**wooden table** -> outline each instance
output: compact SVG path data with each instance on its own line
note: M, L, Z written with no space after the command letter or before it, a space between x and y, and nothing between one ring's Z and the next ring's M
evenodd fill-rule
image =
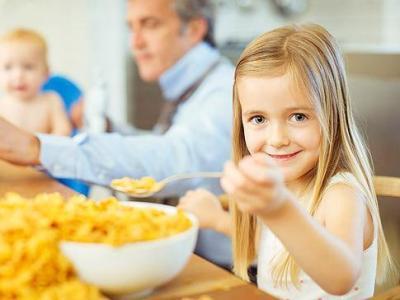
M224 270L195 255L193 255L185 269L172 281L158 289L146 299L150 300L165 299L222 300L240 300L245 299L248 300L275 299L258 289L253 285L243 281ZM0 161L0 197L8 192L16 192L26 197L32 197L38 193L47 192L58 192L67 198L75 193L42 173L32 168L15 166Z
M15 192L27 197L31 197L39 193L46 192L50 193L57 192L66 197L72 196L74 193L73 191L42 173L30 167L22 167L11 165L0 160L0 196L1 196L8 192Z

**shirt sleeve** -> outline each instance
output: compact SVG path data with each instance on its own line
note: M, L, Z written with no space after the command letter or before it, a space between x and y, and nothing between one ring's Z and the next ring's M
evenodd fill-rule
M164 135L122 136L118 134L81 134L72 138L60 137L38 134L41 144L40 162L50 174L56 177L73 178L85 180L102 184L109 184L112 179L128 176L134 178L139 178L143 176L151 176L159 180L171 175L185 172L206 171L218 171L222 170L224 162L230 158L230 143L231 109L230 101L226 94L216 92L210 94L205 104L200 111L193 113L190 120L173 125ZM219 186L218 179L200 180L196 179L169 186L164 195L177 195L190 188L201 186L215 192Z

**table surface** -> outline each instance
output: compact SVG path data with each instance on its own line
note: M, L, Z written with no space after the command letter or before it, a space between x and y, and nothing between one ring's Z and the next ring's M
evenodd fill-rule
M241 280L230 273L212 264L196 255L193 255L184 269L177 277L165 285L159 288L145 299L151 300L162 299L222 300L248 299L248 300L271 299L276 299L260 290L254 285ZM53 192L57 192L66 197L72 196L74 192L43 173L38 171L33 168L16 166L0 161L0 197L8 192L16 192L26 197L31 197L39 193L45 192L49 193Z

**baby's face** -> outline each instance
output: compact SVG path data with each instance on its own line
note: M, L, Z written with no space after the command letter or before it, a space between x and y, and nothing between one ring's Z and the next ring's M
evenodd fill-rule
M47 66L42 51L36 45L25 42L8 42L0 45L0 87L5 94L18 99L27 100L33 99L40 91L42 85L47 78L48 74Z

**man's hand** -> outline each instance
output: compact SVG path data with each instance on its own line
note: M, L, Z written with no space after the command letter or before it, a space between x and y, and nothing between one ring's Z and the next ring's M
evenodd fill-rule
M5 160L12 163L20 165L36 165L40 163L39 157L40 155L40 142L38 138L33 134L18 128L7 121L0 117L0 159Z

